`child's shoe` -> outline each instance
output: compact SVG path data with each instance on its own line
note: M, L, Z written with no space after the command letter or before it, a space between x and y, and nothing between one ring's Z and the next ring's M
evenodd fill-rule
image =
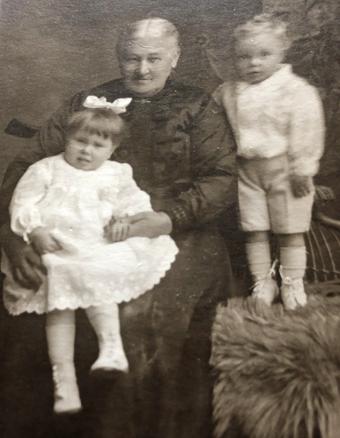
M82 409L76 377L75 371L73 363L66 363L52 366L53 379L54 383L54 412L57 414L69 414L78 412Z
M99 358L95 361L91 367L91 373L99 374L103 372L108 373L116 371L124 372L128 372L129 368L128 361L126 357L120 337L118 339L114 337L108 337L105 339L103 338L99 343Z
M296 308L305 306L307 303L307 296L305 292L304 287L303 279L299 278L297 279L293 279L289 277L282 277L281 294L283 304L286 310L295 310Z
M256 281L253 287L252 296L257 299L262 300L266 305L270 306L275 299L279 293L279 289L276 281L272 277L270 272L265 278L259 279Z

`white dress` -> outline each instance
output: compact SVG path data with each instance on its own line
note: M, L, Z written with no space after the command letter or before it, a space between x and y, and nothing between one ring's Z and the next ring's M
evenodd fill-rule
M114 302L118 303L130 300L139 296L157 284L170 268L175 259L178 250L172 238L165 235L154 238L134 237L122 242L112 243L104 238L104 228L111 218L134 214L144 211L152 211L149 196L138 188L132 177L132 169L130 165L107 161L99 168L93 171L83 171L70 166L61 154L38 161L30 167L19 182L13 195L10 209L12 230L27 241L29 233L38 226L52 227L54 236L61 244L62 250L41 256L48 273L39 290L25 289L14 281L6 255L2 261L2 270L6 276L4 284L4 303L10 313L16 315L25 312L45 313L54 310L85 308Z

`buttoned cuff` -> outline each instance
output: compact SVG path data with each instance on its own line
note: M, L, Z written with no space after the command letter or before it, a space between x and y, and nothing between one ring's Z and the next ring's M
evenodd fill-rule
M163 209L162 211L167 214L170 218L172 222L172 234L176 234L186 230L192 228L193 220L192 216L183 206L179 205L175 205L167 209Z

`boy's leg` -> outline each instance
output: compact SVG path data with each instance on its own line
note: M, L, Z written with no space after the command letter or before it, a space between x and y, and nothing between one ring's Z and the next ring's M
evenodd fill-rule
M268 194L268 203L272 227L272 230L279 238L282 284L282 299L284 304L287 309L295 309L296 307L305 305L307 301L305 292L304 291L303 280L306 264L306 252L303 235L304 232L308 231L311 222L312 208L314 200L314 187L307 195L300 197L296 197L292 191L290 177L290 163L288 157L284 155L271 160L271 164L276 177L272 180Z
M252 276L254 283L253 291L252 295L256 298L263 300L266 304L270 305L278 294L278 287L273 277L269 236L268 232L254 232L246 234L246 253L250 272Z
M281 262L280 272L282 279L282 283L281 290L283 303L286 309L292 310L300 306L304 306L307 302L307 297L304 290L303 278L305 273L307 256L304 241L303 233L294 233L296 234L279 235L280 249L280 264Z
M271 264L271 258L269 238L269 232L271 226L267 202L266 188L263 183L263 177L267 171L267 160L255 160L239 159L238 168L239 175L238 184L238 192L240 215L240 222L242 230L246 233L246 254L250 272L254 281L253 294L254 297L260 299L270 306L278 293L278 288L272 274Z
M54 411L58 414L76 412L81 409L81 405L74 364L75 319L74 311L66 310L64 311L54 311L47 314L46 319L46 332L48 348L48 352L52 367L54 384L55 386L54 396L55 400L54 405Z
M124 350L120 333L119 310L118 305L115 303L98 306L93 306L87 309L86 312L90 322L96 333L99 345L99 356L91 368L91 372L112 371L117 371L128 372L128 362Z

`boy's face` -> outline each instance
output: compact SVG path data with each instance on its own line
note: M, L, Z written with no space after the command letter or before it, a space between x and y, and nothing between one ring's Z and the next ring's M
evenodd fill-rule
M90 170L94 170L100 167L105 161L109 159L118 146L119 145L113 145L111 138L105 138L96 134L90 134L86 132L80 131L70 136L66 143L64 155L65 160L72 166L78 169L89 171Z
M284 55L284 49L282 41L274 35L268 33L264 33L242 39L236 43L235 52L235 64L241 79L242 80L251 84L258 83L268 78L279 69L279 65L283 61Z

